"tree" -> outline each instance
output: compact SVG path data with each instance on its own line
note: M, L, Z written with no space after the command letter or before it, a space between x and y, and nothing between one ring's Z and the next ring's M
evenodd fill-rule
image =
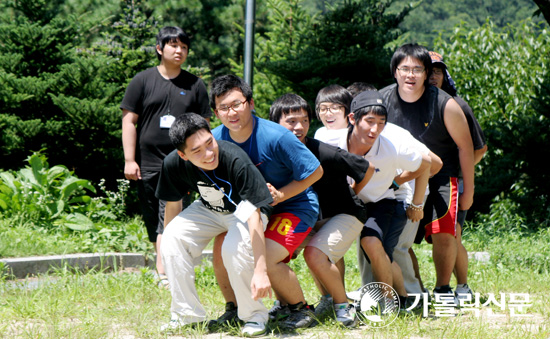
M546 21L550 24L550 0L534 0L535 4L538 6L540 13L541 14L545 17Z
M486 134L489 150L480 167L479 175L476 181L476 195L477 207L488 212L491 202L510 203L509 212L525 216L527 220L547 220L549 211L547 204L550 178L545 164L550 152L547 146L550 114L548 108L548 56L550 52L550 38L545 28L529 19L518 26L509 26L499 33L494 24L489 20L481 27L473 30L463 25L456 28L449 41L441 39L436 42L436 50L442 52L461 96L470 104Z

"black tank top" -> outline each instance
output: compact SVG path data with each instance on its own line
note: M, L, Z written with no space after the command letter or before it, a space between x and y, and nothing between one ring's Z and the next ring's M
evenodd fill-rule
M420 99L413 103L406 102L400 98L397 88L397 84L393 84L382 89L380 92L383 96L388 109L388 121L408 130L414 137L423 143L434 153L440 157L443 162L443 166L438 175L457 177L459 173L460 166L458 154L458 149L456 144L448 132L444 122L444 110L447 103L451 96L434 86L430 85L427 87Z

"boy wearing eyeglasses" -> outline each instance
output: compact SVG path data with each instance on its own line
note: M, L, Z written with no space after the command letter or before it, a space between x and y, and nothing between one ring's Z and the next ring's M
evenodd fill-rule
M317 196L311 187L313 183L320 179L323 173L322 167L317 159L292 133L280 125L253 115L254 103L250 86L240 78L232 75L217 77L211 84L211 106L223 125L213 130L213 135L219 140L225 140L235 143L245 151L263 175L274 201L274 209L265 230L268 274L274 291L289 302L290 315L278 325L291 329L308 327L314 322L313 307L307 303L295 273L287 264L295 250L310 232L318 217L319 207ZM225 273L219 262L219 236L214 247L214 262L217 279L227 304L225 313L211 325L221 325L236 318L236 312L239 308L236 304L230 287L226 283Z
M209 123L196 113L187 113L176 118L170 129L169 136L176 150L165 156L156 193L157 197L166 201L164 234L160 250L171 287L171 321L161 327L161 331L176 331L187 325L191 327L201 326L207 313L199 300L195 285L194 261L199 258L210 240L221 233L227 232L225 244L222 249L223 262L229 273L229 280L240 306L238 315L246 322L242 329L242 336L257 335L258 322L265 321L268 311L259 299L271 296L271 286L267 272L264 227L273 200L263 177L243 150L230 142L216 141L210 130ZM190 190L199 193L199 198L183 210L182 199Z
M473 202L474 184L474 152L467 121L459 105L449 94L429 84L429 79L432 69L432 61L426 48L416 44L405 44L397 49L392 58L390 67L396 83L381 90L388 112L388 121L406 129L416 138L423 143L443 161L443 167L429 182L429 194L424 208L426 212L418 230L423 233L416 239L421 241L423 235L428 242L433 243L433 255L436 272L435 294L454 295L449 283L457 256L456 229L457 208L468 209ZM458 172L462 170L464 181L464 193L458 197ZM454 304L458 307L458 302L455 298Z
M344 87L334 84L321 89L316 97L315 108L317 117L324 125L315 131L314 138L334 146L338 146L338 140L347 134L347 130L349 123L348 118L350 106L352 99L351 94Z
M307 136L312 116L309 104L301 97L295 94L285 94L274 101L270 109L270 120L280 124L289 130L319 159L324 170L323 177L313 185L313 189L318 193L320 205L320 215L315 227L301 247L305 247L304 257L316 280L317 286L323 295L315 311L317 318L321 319L327 315L333 315L339 323L347 327L354 327L357 323L355 311L349 304L346 296L344 282L344 265L343 258L345 254L360 233L366 220L366 211L361 201L356 195L368 183L374 172L368 161L361 157ZM270 317L277 318L287 310L287 301L279 299L277 303L278 308L271 308ZM347 180L349 175L354 181L352 190Z

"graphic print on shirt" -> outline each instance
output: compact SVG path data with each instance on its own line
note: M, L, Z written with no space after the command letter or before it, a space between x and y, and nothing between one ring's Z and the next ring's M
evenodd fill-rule
M216 211L220 212L224 212L228 210L225 206L224 197L224 192L222 187L221 189L222 191L218 190L214 185L201 181L197 182L197 187L202 198L207 204L210 208Z

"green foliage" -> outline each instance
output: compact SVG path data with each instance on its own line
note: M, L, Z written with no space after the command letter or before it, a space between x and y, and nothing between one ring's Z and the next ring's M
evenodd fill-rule
M454 1L448 0L421 0L416 8L405 18L400 26L406 33L401 39L406 42L416 42L431 47L440 33L445 41L449 41L454 27L464 22L468 27L477 28L482 27L489 17L496 28L501 29L509 25L516 26L522 21L533 16L537 8L533 1L529 0L491 0L482 2L475 0ZM410 0L397 0L396 7L409 5ZM537 23L544 23L544 18L540 15L534 18Z
M95 192L95 188L86 180L75 177L65 166L57 165L50 168L44 155L35 153L27 159L29 165L15 173L7 172L0 172L0 208L4 216L10 217L15 216L22 220L30 220L40 223L53 221L68 212L76 214L80 212L80 203L92 200L89 196L85 194L85 190Z
M399 32L397 25L411 8L406 8L398 13L390 14L386 12L392 1L346 1L317 16L310 15L302 7L300 0L288 1L272 0L267 3L268 13L265 33L256 35L255 59L255 100L260 108L260 114L265 114L273 100L277 97L290 91L299 94L312 103L320 89L330 84L335 83L346 86L356 81L370 82L379 88L387 83L387 71L391 53L385 46L396 38Z
M244 5L242 1L230 0L188 0L183 6L181 1L173 0L151 0L147 1L156 15L162 16L164 24L178 26L185 30L191 37L190 53L187 63L202 70L201 72L191 72L198 76L208 75L212 77L229 73L229 59L238 57L238 53L242 53L242 41L239 36L239 32L234 28L234 23L243 21ZM257 21L257 25L261 25L261 21Z
M452 75L456 82L459 93L471 106L485 133L489 149L480 167L480 172L476 181L476 200L483 203L477 205L484 211L489 211L489 203L494 202L498 204L493 209L523 216L525 222L538 228L543 220L548 220L550 213L548 206L549 177L544 161L550 154L548 147L544 147L548 142L548 132L550 128L548 99L534 100L538 97L547 98L549 73L550 37L547 30L528 19L519 26L508 26L500 33L491 21L487 21L482 27L472 30L463 25L456 27L450 42L439 39L436 44L436 50L443 53Z

